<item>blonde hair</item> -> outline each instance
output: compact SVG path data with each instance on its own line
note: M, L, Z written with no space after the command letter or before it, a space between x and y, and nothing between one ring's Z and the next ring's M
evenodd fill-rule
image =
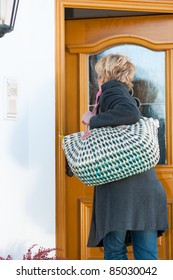
M135 68L135 67L130 61L128 57L118 54L109 54L98 61L95 66L95 70L98 76L98 77L103 76L104 78L104 82L106 82L110 80L117 80L122 82L128 85L129 91L133 86L132 82L134 78Z

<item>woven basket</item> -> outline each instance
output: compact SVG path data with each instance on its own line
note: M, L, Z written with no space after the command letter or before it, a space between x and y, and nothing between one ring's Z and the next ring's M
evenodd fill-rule
M152 118L141 118L139 122L131 125L126 125L115 127L104 127L90 130L87 133L79 132L68 135L63 138L62 145L69 165L75 176L77 176L79 180L89 186L96 185L100 185L117 180L119 180L133 175L141 173L150 169L158 163L160 155L158 140L158 133L159 121Z

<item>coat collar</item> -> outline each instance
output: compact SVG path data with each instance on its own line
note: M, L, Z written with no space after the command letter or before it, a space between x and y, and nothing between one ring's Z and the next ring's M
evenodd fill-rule
M103 93L106 89L114 87L126 87L124 88L128 89L128 86L124 83L123 83L120 81L115 80L111 80L107 82L106 82L101 86L102 90Z

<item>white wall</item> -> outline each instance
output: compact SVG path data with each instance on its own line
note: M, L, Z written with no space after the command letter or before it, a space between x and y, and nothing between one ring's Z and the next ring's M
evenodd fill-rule
M54 63L55 59L54 54L54 0L22 0L19 4L18 14L14 31L0 38L0 257L6 257L9 253L15 259L22 259L23 255L32 244L37 244L46 248L55 246L55 90ZM18 120L6 120L4 117L4 92L3 83L4 77L16 77L19 86L18 109Z

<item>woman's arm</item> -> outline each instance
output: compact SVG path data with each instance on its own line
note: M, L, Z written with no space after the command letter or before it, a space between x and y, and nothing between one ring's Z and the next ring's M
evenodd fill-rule
M91 117L89 124L91 129L96 128L108 126L116 126L130 124L136 123L140 119L141 115L140 111L136 104L135 100L129 95L129 97L127 94L123 94L119 91L120 92L112 93L105 93L100 100L100 104L101 112L97 115Z

